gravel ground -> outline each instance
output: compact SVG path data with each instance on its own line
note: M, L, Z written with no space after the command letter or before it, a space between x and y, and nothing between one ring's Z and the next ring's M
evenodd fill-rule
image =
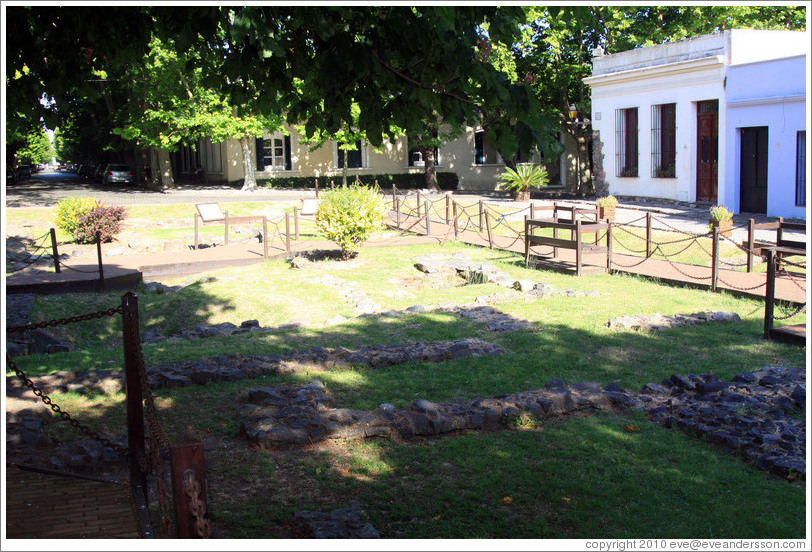
M243 192L233 186L197 185L185 185L181 188L159 192L137 187L104 187L99 184L84 182L74 174L51 171L37 173L33 178L4 189L5 208L50 207L63 198L78 195L92 195L106 203L116 205L139 205L212 202L222 203L251 201L262 202L287 202L314 197L314 190L278 190L260 189L254 192ZM655 217L655 228L670 228L694 234L707 233L708 205L676 204L670 202L653 200L632 201L625 201L616 210L616 222L645 226L645 220L640 218L649 210ZM495 194L476 195L471 193L458 192L453 195L461 203L474 203L482 199L490 203L524 211L511 216L511 220L521 221L527 212L528 203L515 202L511 199ZM751 216L758 222L772 221L776 218L760 215L735 215L734 226L745 225ZM757 239L775 241L775 231L757 231ZM745 228L734 230L733 238L739 243L746 240L747 232ZM565 204L595 205L589 200L559 200ZM805 235L798 233L792 239L807 240Z

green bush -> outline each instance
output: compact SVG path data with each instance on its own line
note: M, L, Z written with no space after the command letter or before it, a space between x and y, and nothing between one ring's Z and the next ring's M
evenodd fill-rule
M53 221L57 228L75 237L77 225L81 216L96 208L99 203L95 198L75 196L63 200L55 204Z
M415 189L422 189L426 187L424 173L396 173L394 174L376 174L359 176L359 182L364 185L373 186L377 183L383 190L389 190L393 184L400 190ZM268 179L258 179L258 186L262 187L279 188L314 189L316 177L281 177ZM459 178L457 174L452 172L437 172L438 187L443 190L456 190L459 183ZM334 177L322 177L318 178L320 190L329 189L331 180L335 183L340 183L341 176ZM354 176L349 179L355 183Z
M92 243L96 243L96 233L98 232L101 241L105 243L110 242L122 229L122 222L126 217L126 211L124 207L120 206L109 206L99 203L96 207L80 216L74 233L74 237L77 242L83 244Z
M342 186L322 194L315 216L318 230L340 247L345 260L357 255L363 242L369 239L373 233L383 229L388 207L379 189L358 185Z

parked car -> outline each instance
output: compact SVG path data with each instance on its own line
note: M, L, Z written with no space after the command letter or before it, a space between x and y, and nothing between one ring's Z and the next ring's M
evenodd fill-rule
M81 164L77 172L78 176L86 180L91 180L95 177L96 171L95 166L91 164Z
M18 165L16 169L18 176L18 180L22 180L24 179L31 178L32 173L31 169L29 165Z
M135 184L135 177L134 170L129 165L117 164L110 164L105 169L102 179L102 185L108 185L118 183Z
M18 183L18 175L15 169L9 165L6 171L6 186L14 184Z

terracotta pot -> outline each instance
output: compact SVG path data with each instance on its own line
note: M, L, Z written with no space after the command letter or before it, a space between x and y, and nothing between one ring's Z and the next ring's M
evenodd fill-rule
M615 207L611 207L599 206L599 218L604 220L615 221Z
M733 220L714 221L710 221L711 227L718 227L720 235L726 237L730 237L732 234Z
M530 200L530 190L512 190L512 195L514 200L521 202L526 202Z

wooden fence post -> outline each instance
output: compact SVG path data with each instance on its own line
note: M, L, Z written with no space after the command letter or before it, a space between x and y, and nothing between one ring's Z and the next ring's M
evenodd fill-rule
M267 229L267 218L264 214L262 218L263 232L263 256L266 261L269 256L268 232Z
M198 235L199 220L198 222L199 217L198 213L195 213L194 226L194 244L193 249L196 250L198 249L198 244L199 234Z
M56 237L55 231L54 227L50 229L50 234L52 246L52 256L54 263L54 268L56 273L60 273L61 269L59 262L59 256Z
M290 213L286 212L285 215L285 223L286 231L285 229L286 245L286 250L287 256L289 259L291 255L290 236Z
M445 198L446 205L445 216L445 223L448 224L450 223L450 204L451 202L450 197L448 193L446 193Z
M459 230L458 219L458 213L457 206L456 202L452 200L453 218L455 241L458 237Z
M492 234L489 215L487 209L484 214L488 237L489 247L491 249L493 249L493 243Z
M392 184L392 197L393 209L394 207L397 199L396 194L396 185L394 184Z
M752 218L750 218L748 224L747 254L747 272L752 272L754 263L754 256L753 252L755 245L755 220Z
M652 243L652 217L651 212L647 212L646 215L646 258L651 257L652 251L651 247Z
M198 538L208 538L210 531L209 521L205 519L207 511L207 493L205 471L204 449L201 443L179 444L171 448L171 467L174 510L177 529L177 538L181 539Z
M483 222L484 204L483 200L479 200L479 232L482 232L483 228Z
M315 182L315 196L317 200L319 196L319 187L318 180L316 177Z
M401 228L400 211L400 202L398 198L397 197L393 197L394 206L396 214L396 223L397 227L400 231Z
M299 240L299 208L294 206L294 240L297 241Z
M96 234L97 256L98 260L99 284L100 289L105 289L104 275L102 255L101 242L101 235L99 231L97 231Z
M532 202L530 204L530 217L531 219L535 219L535 204L536 203Z
M712 245L712 269L711 288L713 292L717 291L717 285L719 265L719 228L714 226L712 237L713 242Z
M224 239L224 245L229 245L229 212L225 210L224 216L225 214L224 221L225 228Z
M425 208L426 230L426 234L428 237L431 233L430 228L429 205L429 201L425 199ZM418 206L419 208L419 203Z
M775 285L777 256L775 251L771 248L765 249L767 256L767 271L766 278L765 301L764 330L764 338L769 339L773 325L774 313Z
M420 218L420 208L421 210L420 203L420 192L421 191L417 190L417 218Z
M130 473L130 484L133 489L140 488L147 503L147 482L146 463L148 458L146 452L142 378L140 372L142 368L139 364L137 351L140 346L140 335L138 309L138 297L132 292L128 292L122 296L122 314L126 400L127 408L127 427Z

